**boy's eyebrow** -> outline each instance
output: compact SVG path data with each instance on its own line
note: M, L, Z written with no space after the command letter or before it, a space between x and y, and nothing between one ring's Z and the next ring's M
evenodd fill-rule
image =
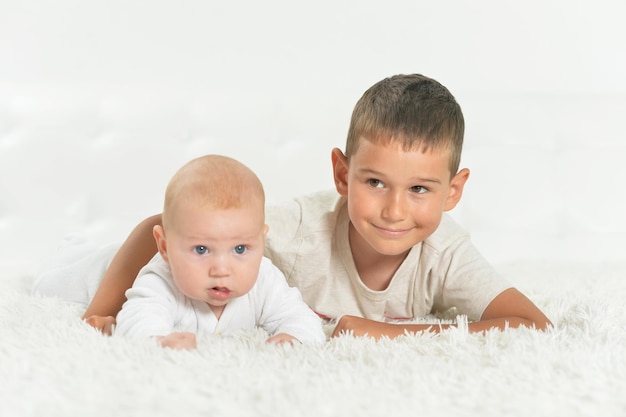
M434 178L426 178L419 177L415 178L411 179L418 182L424 182L440 184L442 183L441 180ZM365 168L358 170L363 174L369 174L375 176L384 176L384 174L372 169Z

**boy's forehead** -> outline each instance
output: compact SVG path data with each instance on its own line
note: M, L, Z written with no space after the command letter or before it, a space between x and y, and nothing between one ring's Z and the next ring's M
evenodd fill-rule
M391 149L396 151L400 154L405 153L410 154L415 152L436 157L451 157L452 151L451 146L433 146L426 141L417 139L410 141L393 137L378 136L374 139L370 139L365 137L360 138L358 146L354 149L353 156L361 152L374 152L378 149Z
M433 175L443 178L451 174L449 167L451 151L447 148L438 148L419 146L409 147L398 141L382 141L374 142L367 140L363 140L360 146L356 149L349 162L352 168L369 171L382 172L388 169L396 170L402 166L405 173L410 175L416 171L428 171Z

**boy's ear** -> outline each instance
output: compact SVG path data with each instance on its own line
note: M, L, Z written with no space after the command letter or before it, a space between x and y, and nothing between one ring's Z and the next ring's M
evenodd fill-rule
M444 207L444 211L448 211L453 209L458 203L461 199L464 187L469 177L470 172L468 168L463 168L451 179L450 185L449 194Z
M158 250L161 256L165 262L170 263L167 255L167 243L165 237L165 231L161 225L155 225L153 228L153 235L155 239Z
M331 155L332 163L334 180L337 192L342 196L346 196L348 188L347 180L348 168L348 164L347 159L343 153L339 148L333 148Z

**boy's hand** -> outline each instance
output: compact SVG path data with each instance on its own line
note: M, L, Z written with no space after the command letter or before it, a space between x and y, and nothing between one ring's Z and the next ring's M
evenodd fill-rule
M281 344L285 343L294 344L294 342L299 342L298 339L288 334L284 333L280 333L275 335L268 338L266 342L269 343L277 344Z
M115 317L111 316L103 316L91 315L83 320L88 324L101 332L106 335L111 335L113 327L116 323Z
M196 349L197 347L196 335L194 333L186 332L176 332L170 334L166 336L158 336L157 339L161 346L180 350L184 349L189 350Z

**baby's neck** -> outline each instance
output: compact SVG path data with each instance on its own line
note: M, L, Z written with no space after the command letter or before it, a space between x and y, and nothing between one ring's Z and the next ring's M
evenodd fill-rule
M218 320L220 319L222 313L223 313L225 306L217 306L209 305L211 309L215 315Z

